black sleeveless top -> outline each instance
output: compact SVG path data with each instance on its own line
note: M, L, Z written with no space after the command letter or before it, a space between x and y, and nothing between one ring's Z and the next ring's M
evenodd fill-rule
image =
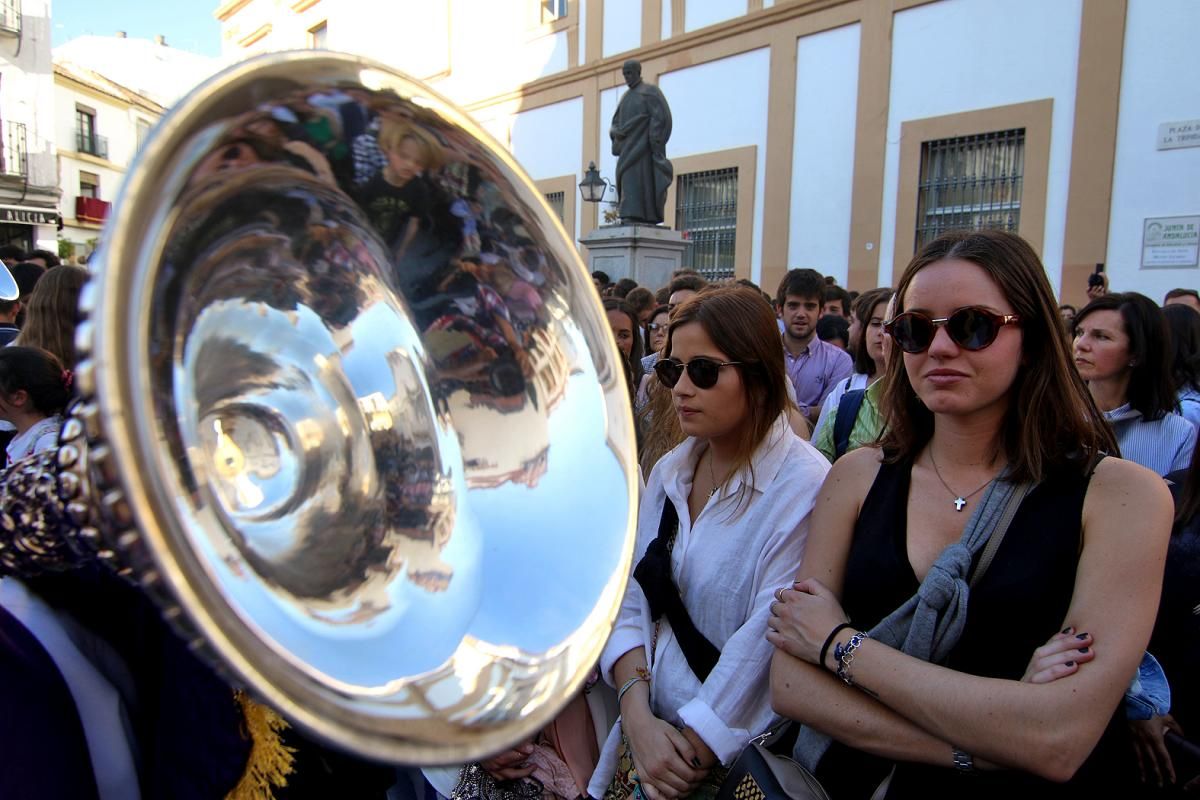
M964 633L944 664L951 669L979 676L1020 680L1034 650L1063 627L1073 592L1081 540L1082 507L1090 476L1081 465L1070 465L1051 474L1023 500L987 573L971 591ZM907 511L912 461L882 465L863 504L848 557L843 594L843 607L856 628L869 630L914 594L920 586L906 554ZM1123 796L1122 786L1136 786L1137 770L1119 702L1113 717L1098 746L1068 785L1054 784L1027 773L978 771L961 775L952 768L909 763L898 765L887 798L1016 797L1018 792L1033 792L1032 796L1070 797L1088 787L1102 787ZM833 798L868 798L891 769L891 763L834 742L818 766L817 775Z

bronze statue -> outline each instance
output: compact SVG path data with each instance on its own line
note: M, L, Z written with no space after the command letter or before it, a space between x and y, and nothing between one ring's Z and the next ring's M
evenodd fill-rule
M641 65L636 59L624 62L622 70L628 89L619 102L610 130L614 155L618 157L616 176L619 215L623 223L646 223L655 225L663 223L667 191L673 179L673 166L666 156L666 144L671 134L672 118L667 101L658 87L644 83L641 78Z

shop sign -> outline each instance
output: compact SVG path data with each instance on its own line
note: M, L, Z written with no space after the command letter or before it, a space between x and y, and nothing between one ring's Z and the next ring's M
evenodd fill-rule
M10 223L34 225L57 225L58 214L56 210L16 206L6 206L0 205L0 223Z

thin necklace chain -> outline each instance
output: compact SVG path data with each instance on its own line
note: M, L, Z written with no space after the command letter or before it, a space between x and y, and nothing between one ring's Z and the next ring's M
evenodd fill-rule
M711 444L709 445L708 454L708 468L710 475L710 479L712 486L708 494L709 498L713 497L717 492L720 487L716 480L713 465L714 461L714 457ZM730 476L728 474L722 484L728 480Z
M956 511L961 512L969 500L989 485L994 480L996 476L990 478L977 488L968 494L964 495L960 495L952 489L942 476L932 452L932 446L928 450L931 463L939 480L947 491L954 497L954 502Z

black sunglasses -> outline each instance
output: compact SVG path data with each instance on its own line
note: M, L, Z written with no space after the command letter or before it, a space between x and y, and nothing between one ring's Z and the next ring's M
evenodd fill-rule
M913 311L902 313L884 324L884 331L890 335L901 350L911 354L923 353L931 346L939 326L945 325L948 334L954 343L965 350L974 351L982 350L993 343L1004 325L1017 324L1020 320L1017 315L1001 315L979 306L969 306L955 311L947 318L934 319L924 313Z
M660 359L655 363L654 368L660 381L669 388L674 388L686 368L690 380L697 389L710 389L718 382L720 368L725 366L741 364L743 362L723 362L705 357L698 357L693 359L686 364L674 358Z

